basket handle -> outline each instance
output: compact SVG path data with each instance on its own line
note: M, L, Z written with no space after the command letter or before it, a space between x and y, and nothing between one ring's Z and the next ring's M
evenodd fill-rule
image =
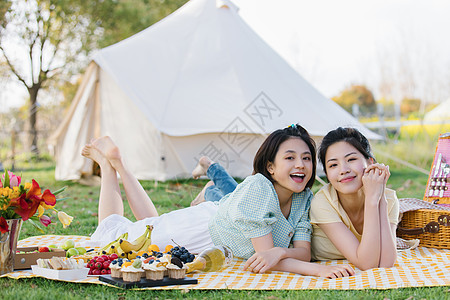
M400 227L397 228L397 232L401 234L414 235L419 235L427 232L430 233L438 233L439 231L439 223L434 221L432 222L430 222L427 224L422 228L414 228L410 229L398 226Z

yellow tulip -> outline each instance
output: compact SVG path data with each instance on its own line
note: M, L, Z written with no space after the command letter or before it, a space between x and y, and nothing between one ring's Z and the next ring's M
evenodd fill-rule
M73 219L73 217L68 215L64 212L59 211L58 213L58 217L61 223L62 223L64 228L67 228L65 227L69 226Z
M38 217L40 218L43 214L45 212L45 208L40 205L38 208Z

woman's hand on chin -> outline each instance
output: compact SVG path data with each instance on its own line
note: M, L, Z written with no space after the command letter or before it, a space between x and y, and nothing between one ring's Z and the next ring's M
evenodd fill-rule
M364 172L362 179L364 192L366 200L373 204L377 206L383 194L384 194L385 182L385 171L381 171L377 168L373 168L371 164Z

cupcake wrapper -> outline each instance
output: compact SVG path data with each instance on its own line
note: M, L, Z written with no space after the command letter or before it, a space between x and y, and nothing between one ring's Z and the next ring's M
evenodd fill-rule
M184 269L177 269L179 270L173 269L169 269L169 278L176 279L183 279L185 276L186 270Z
M141 272L122 272L123 274L123 280L127 282L136 282L140 281L141 277Z
M111 277L116 278L122 278L123 276L123 275L120 269L111 269Z
M164 271L160 271L146 270L145 274L146 278L146 279L153 280L163 280L164 276Z

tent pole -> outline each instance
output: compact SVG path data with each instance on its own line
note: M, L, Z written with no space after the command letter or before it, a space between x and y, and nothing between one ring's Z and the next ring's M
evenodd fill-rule
M100 82L100 68L97 68L97 75L96 77L97 79L95 83L95 92L94 90L95 95L94 104L94 138L99 138L101 134L101 111L100 94L100 90L99 86Z

